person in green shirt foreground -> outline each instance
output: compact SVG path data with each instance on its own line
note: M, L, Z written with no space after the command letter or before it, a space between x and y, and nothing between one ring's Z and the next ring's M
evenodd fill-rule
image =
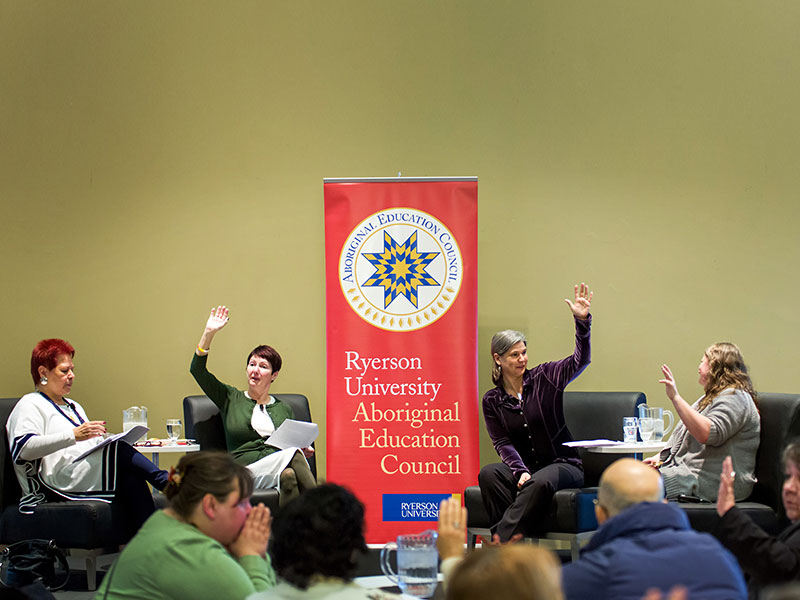
M170 503L169 507L152 515L122 552L103 580L95 596L95 600L206 598L240 600L257 591L263 591L275 585L276 577L266 551L271 529L270 510L262 504L252 507L249 500L253 487L253 478L247 468L237 463L229 454L221 452L199 452L186 455L171 473L164 492Z

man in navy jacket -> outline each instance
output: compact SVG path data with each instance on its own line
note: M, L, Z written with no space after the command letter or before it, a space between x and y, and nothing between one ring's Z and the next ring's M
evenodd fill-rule
M581 559L563 567L563 581L566 600L593 599L640 600L651 587L666 592L676 585L686 586L689 598L701 598L705 600L746 600L747 592L743 576L735 558L711 535L697 532L690 528L688 519L681 509L664 501L663 481L655 469L632 459L621 459L611 464L602 475L595 510L600 527L584 550Z

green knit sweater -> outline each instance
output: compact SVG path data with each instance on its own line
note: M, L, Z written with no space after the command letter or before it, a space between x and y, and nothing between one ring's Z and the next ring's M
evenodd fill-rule
M250 594L270 588L277 582L269 559L250 555L235 559L222 545L193 526L169 517L162 511L156 511L146 522L124 550L104 578L94 600L121 600L146 598L152 600L212 598L216 600L241 600Z
M222 415L228 451L232 453L238 463L248 465L279 450L275 447L265 444L262 438L251 426L252 415L256 402L242 391L221 382L207 370L207 356L198 356L194 353L191 364L190 372L206 395L217 405ZM276 429L287 419L294 418L291 406L277 400L265 408Z

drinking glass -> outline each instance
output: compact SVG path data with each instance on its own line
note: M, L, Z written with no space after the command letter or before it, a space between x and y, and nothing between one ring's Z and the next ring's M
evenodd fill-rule
M637 440L636 434L637 432L637 417L623 417L623 441L626 443L635 443Z
M642 441L647 442L651 441L653 437L655 424L652 418L646 417L648 418L639 418L639 430Z
M180 437L182 428L180 419L166 419L166 427L170 445L174 445Z

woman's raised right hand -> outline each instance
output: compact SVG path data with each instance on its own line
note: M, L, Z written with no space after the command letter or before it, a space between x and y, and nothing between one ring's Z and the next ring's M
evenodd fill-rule
M266 551L271 531L271 517L270 510L263 503L259 503L258 505L252 508L236 540L230 545L229 550L237 558L248 555L266 556Z
M676 397L680 396L678 392L675 379L669 367L664 363L661 368L664 378L659 380L659 383L665 384L665 392L669 399L674 402Z
M221 305L211 309L210 315L206 324L205 331L211 333L215 333L224 327L228 323L229 317L229 311L226 306Z

